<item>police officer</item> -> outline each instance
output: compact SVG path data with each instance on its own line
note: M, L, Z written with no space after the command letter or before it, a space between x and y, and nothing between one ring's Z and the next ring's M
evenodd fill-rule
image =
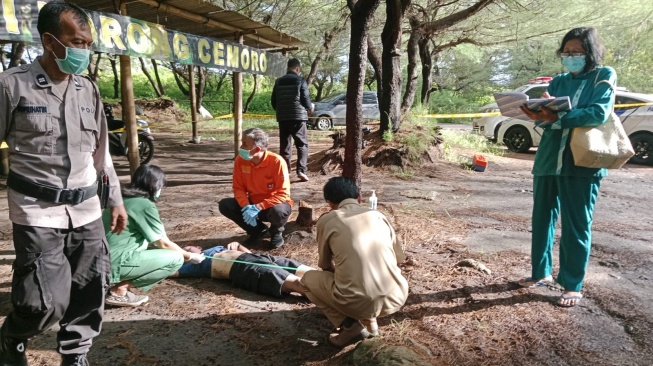
M8 142L11 168L7 181L9 216L13 224L13 239L16 255L13 266L12 299L13 310L6 318L0 329L0 365L27 365L25 353L27 339L44 331L57 322L61 325L57 337L63 365L89 365L86 356L94 337L99 334L103 316L105 290L108 285L109 258L101 216L101 207L97 192L97 174L103 170L108 176L111 187L108 203L112 214L111 231L122 232L128 219L121 198L118 180L108 151L106 119L97 87L89 78L79 75L88 65L92 40L88 16L79 6L55 0L44 5L39 14L38 27L44 52L34 63L0 73L0 135Z

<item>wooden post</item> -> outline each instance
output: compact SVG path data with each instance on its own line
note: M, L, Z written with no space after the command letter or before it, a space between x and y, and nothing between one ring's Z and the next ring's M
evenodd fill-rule
M200 142L200 138L197 132L197 114L196 105L197 101L195 84L194 65L188 65L189 77L190 102L191 109L192 129L192 142L197 144Z
M233 114L234 116L234 156L238 156L238 150L241 143L242 135L242 112L243 108L242 93L242 73L233 71L233 86L234 108ZM243 44L244 37L242 33L237 33L236 37L236 41L241 44Z
M127 133L127 139L128 155L130 170L130 176L134 174L136 170L140 165L140 159L139 155L137 127L133 89L133 84L130 60L130 56L119 55L120 63L121 91L122 109L122 117L125 124L125 133ZM122 16L126 16L126 3L122 3L120 8Z

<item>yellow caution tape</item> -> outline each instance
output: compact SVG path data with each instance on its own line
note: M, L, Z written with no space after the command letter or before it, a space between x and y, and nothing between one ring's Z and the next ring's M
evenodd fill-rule
M631 103L629 104L620 104L614 105L614 108L620 109L621 108L631 108L645 106L649 105L653 105L653 103Z

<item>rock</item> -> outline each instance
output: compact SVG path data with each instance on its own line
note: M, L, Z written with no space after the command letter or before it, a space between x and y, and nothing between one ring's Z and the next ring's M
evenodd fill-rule
M354 350L348 356L343 364L349 365L368 366L427 366L432 364L426 358L408 346L400 346L386 343L381 339L376 339L366 340L358 344ZM422 350L423 346L419 345L418 349Z

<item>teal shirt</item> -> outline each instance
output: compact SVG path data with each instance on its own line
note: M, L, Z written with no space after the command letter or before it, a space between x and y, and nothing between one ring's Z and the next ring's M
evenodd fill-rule
M102 217L111 258L111 276L110 280L112 284L120 282L120 274L121 268L129 264L133 253L137 251L146 250L149 244L157 241L166 236L164 226L160 218L158 210L154 203L148 199L143 197L130 197L124 199L124 205L128 215L128 222L124 231L120 234L111 233L110 229L111 221L111 214L109 209L104 210Z
M593 177L607 176L607 169L588 168L575 166L570 147L571 132L574 127L597 125L606 122L612 111L614 102L613 90L609 85L616 85L617 75L612 67L598 67L587 73L582 72L575 76L570 73L560 74L552 80L547 90L550 95L555 97L568 96L573 104L572 111L559 113L559 119L553 128L550 124L544 128L541 141L536 154L532 174L538 176L551 175ZM605 79L611 84L603 83L594 83ZM579 95L575 97L584 82L584 86ZM577 98L577 104L573 103Z

